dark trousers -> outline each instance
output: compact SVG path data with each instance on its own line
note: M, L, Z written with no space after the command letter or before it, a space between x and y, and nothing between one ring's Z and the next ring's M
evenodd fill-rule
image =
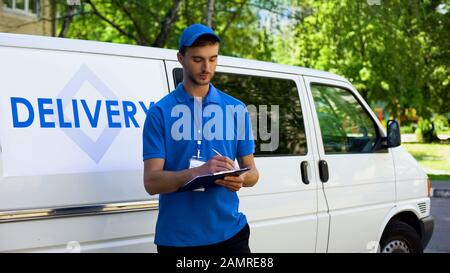
M238 253L251 253L249 246L250 229L247 223L247 225L231 238L221 242L214 244L202 246L186 247L177 247L157 245L157 249L158 253L181 254L208 254L227 253L231 253L235 254Z

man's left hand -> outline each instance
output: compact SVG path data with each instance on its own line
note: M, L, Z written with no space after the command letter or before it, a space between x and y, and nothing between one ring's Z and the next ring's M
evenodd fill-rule
M242 174L239 176L225 176L224 179L218 179L214 182L217 184L225 187L229 190L235 192L239 191L243 186L244 180L244 175L246 174Z

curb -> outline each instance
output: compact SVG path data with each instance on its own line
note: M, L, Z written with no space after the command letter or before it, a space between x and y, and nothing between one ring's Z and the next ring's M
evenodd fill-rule
M440 189L432 188L430 189L431 197L438 198L450 198L450 189Z

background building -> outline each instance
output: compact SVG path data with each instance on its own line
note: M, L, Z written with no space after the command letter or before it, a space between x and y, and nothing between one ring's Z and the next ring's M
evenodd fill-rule
M56 15L55 1L47 0L0 0L0 32L51 36L55 36L56 30L55 13Z

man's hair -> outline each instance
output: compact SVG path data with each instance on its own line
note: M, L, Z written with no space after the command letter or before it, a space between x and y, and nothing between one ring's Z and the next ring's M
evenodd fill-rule
M197 39L195 41L191 46L187 47L188 46L183 46L179 49L179 53L184 56L185 52L186 52L187 48L197 47L201 47L209 45L213 45L219 42L215 36L206 34L201 36Z

